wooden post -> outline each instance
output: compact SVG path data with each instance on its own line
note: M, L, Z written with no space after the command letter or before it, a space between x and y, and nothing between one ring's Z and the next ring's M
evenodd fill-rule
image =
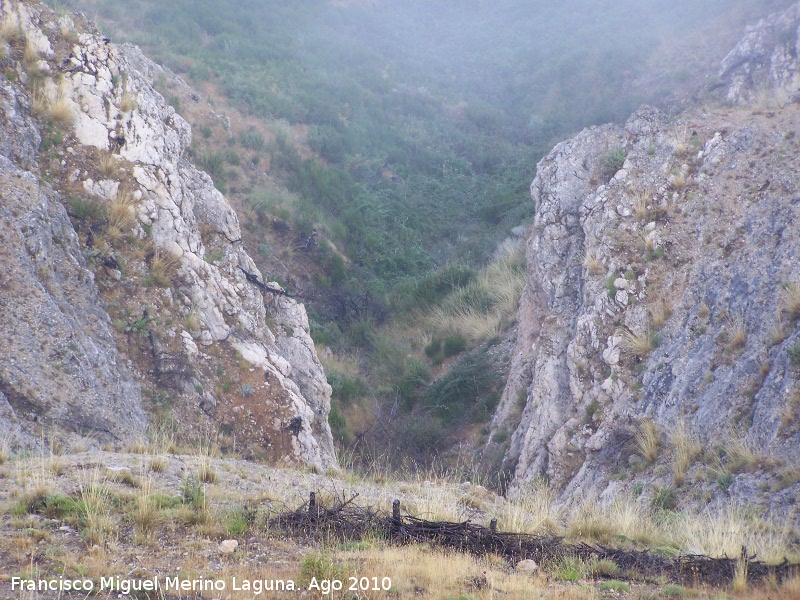
M497 520L498 519L495 518L491 519L489 528L492 533L496 533L497 529Z
M310 492L309 509L309 513L311 513L316 506L316 499L315 492Z

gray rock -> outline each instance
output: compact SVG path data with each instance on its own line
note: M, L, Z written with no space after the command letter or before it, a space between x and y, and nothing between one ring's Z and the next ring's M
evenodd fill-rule
M628 160L635 164L627 179L598 187L592 176L608 147L620 146L627 128L590 128L558 146L540 162L531 189L537 212L527 247L528 280L520 302L518 338L508 382L492 424L493 431L514 431L502 465L515 473L510 495L521 494L536 480L546 476L563 504L585 496L610 497L628 491L634 483L669 485L662 473L672 473L670 453L664 452L652 467L622 483L611 480L611 465L626 464L636 456L630 441L640 419L652 419L665 439L682 421L706 450L733 443L745 444L765 459L758 484L730 486L728 495L755 504L765 501L759 491L765 472L776 476L779 466L800 463L800 428L784 415L798 385L798 370L792 366L788 350L800 343L800 329L780 311L786 283L800 284L800 219L797 214L798 188L789 162L773 159L782 140L774 128L797 129L797 115L790 106L782 113L737 121L723 115L695 125L700 139L707 140L703 156L715 165L679 192L680 217L667 218L645 236L634 218L619 217L617 206L633 202L630 189L658 189L655 205L670 191L661 183L685 160L675 155L671 141L683 124L669 124L649 109L631 116L635 127L653 138L628 141ZM638 357L625 346L624 331L659 333L660 345ZM590 274L582 264L582 256L597 256L615 273L616 301L609 300L605 277ZM747 182L740 188L726 186L731 173L743 173L757 181L782 181L780 187L769 185L745 202ZM633 302L620 274L633 267L640 296ZM662 326L652 324L661 299L671 306ZM645 242L665 251L662 259L645 257ZM744 327L745 341L734 347L730 341L735 327ZM770 331L782 322L787 338L778 344ZM698 487L712 496L723 494L718 485L698 483ZM772 509L789 511L787 500L767 499ZM730 129L723 135L716 134L723 121ZM521 416L517 408L520 398L527 398ZM681 502L697 502L687 493ZM654 156L652 140L660 140ZM704 302L711 314L700 311Z

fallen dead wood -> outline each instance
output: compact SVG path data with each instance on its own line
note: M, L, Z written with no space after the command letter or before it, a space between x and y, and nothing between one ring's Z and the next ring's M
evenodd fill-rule
M467 521L461 522L429 521L408 515L401 516L399 501L395 500L391 514L378 510L354 505L357 494L348 499L338 498L327 507L317 503L313 492L309 501L298 509L280 514L271 521L293 535L330 538L346 541L381 538L398 544L423 543L478 555L494 554L502 556L511 562L530 559L540 564L549 564L568 558L575 558L587 563L611 559L619 568L619 573L614 574L615 578L636 581L663 580L690 585L727 586L732 582L738 569L746 568L748 581L756 582L771 579L781 582L800 573L800 563L791 563L785 559L780 564L767 564L748 554L744 547L741 556L736 558L695 555L668 556L654 551L616 548L600 544L570 543L557 536L495 531L496 521L487 527Z

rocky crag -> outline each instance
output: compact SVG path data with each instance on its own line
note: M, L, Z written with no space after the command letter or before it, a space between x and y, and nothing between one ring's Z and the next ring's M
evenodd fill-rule
M6 432L13 423L17 443L59 431L124 443L144 434L148 414L176 425L182 433L196 437L217 429L244 454L324 468L336 464L328 420L331 391L315 352L303 306L274 283L265 282L243 245L237 216L208 176L194 167L185 154L191 143L191 128L152 86L158 77L172 76L144 57L137 47L113 45L81 17L59 16L43 5L2 1L2 104L0 115L0 170L4 232L0 245L3 258L2 315L5 353L0 358L0 415Z
M493 422L486 454L494 452L512 479L511 493L521 493L544 477L567 503L591 495L607 502L621 494L638 494L658 505L699 507L729 497L797 516L792 507L800 488L800 292L800 197L798 132L800 107L796 102L800 5L761 21L723 61L719 76L726 84L728 107L690 111L672 120L653 108L643 107L622 126L591 127L557 146L540 163L531 190L537 211L527 246L528 279L519 310L519 332L509 380Z

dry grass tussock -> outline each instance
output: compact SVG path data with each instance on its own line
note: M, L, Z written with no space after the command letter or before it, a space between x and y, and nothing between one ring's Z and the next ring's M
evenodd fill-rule
M3 19L0 23L0 44L14 44L25 39L25 34L21 26L18 15L12 12L13 13L6 13L2 15Z
M674 149L675 155L682 158L687 152L689 148L689 129L685 126L677 127L670 133L670 140Z
M788 315L792 320L800 318L800 284L788 284L780 293L780 304L781 310L788 314Z
M97 165L101 175L106 179L114 179L118 176L119 168L116 157L108 151L98 151Z
M673 472L675 484L679 486L684 483L686 472L691 465L701 452L701 447L699 439L696 434L689 429L682 419L670 432L669 437L669 441L673 455Z
M644 188L644 189L637 191L634 196L634 212L637 219L641 221L644 221L648 219L650 210L649 207L650 203L653 202L653 191L649 188Z
M734 473L745 472L752 472L759 468L763 467L776 466L777 464L774 459L761 453L755 445L744 436L742 432L733 432L728 437L724 444L724 453L727 469Z
M672 306L666 298L660 298L652 303L648 309L651 320L654 327L658 328L662 328L672 314Z
M649 324L638 333L633 331L627 330L622 331L622 340L621 345L622 349L638 357L644 357L657 347L657 338L652 332Z
M343 353L336 354L328 351L323 345L317 345L317 353L322 364L326 372L334 372L338 374L353 378L360 377L360 364L358 355L354 353L353 354Z
M27 37L25 44L23 52L23 63L28 69L36 64L40 58L39 53L32 39Z
M563 511L554 504L554 494L545 481L537 481L520 493L512 500L505 502L497 517L502 529L510 531L535 534L540 534L544 531L555 532L559 531L564 517Z
M786 106L789 102L791 91L800 87L800 82L796 75L791 86L785 87L780 85L776 86L764 86L757 89L753 92L750 98L750 105L753 110L762 111L778 110Z
M591 275L598 276L606 272L606 269L601 260L594 253L588 253L584 255L582 262L583 265Z
M733 557L740 555L742 546L746 547L751 554L755 553L760 561L777 562L786 556L791 557L792 538L791 519L785 519L781 524L742 505L731 502L708 508L695 516L683 515L672 531L683 552L694 552L716 557L724 556Z
M149 268L153 283L160 287L168 287L172 286L177 275L180 264L180 257L156 248L150 263Z
M482 270L476 280L450 294L440 306L435 309L427 321L439 335L459 334L473 344L483 341L501 332L505 324L509 323L514 317L521 292L526 280L523 245L519 243L509 248L508 252L495 259L492 263Z
M214 445L209 442L201 443L197 452L198 466L198 481L205 483L215 483L218 478L217 474L213 467L213 463L212 458L218 457L218 450Z
M525 573L516 573L505 568L500 559L494 557L476 558L467 554L435 551L427 548L415 546L380 546L341 553L341 561L336 561L341 569L346 569L346 565L358 564L359 576L382 578L391 573L393 596L400 598L426 597L435 600L475 597L488 598L541 598L566 597L547 590L548 586L545 576L533 577ZM476 590L480 590L479 595L474 595Z
M651 463L657 459L659 450L661 445L661 436L654 422L648 418L640 422L634 437L634 441L637 452L647 461Z
M107 233L113 231L120 234L128 234L136 222L134 210L135 200L131 192L121 186L114 198L108 203L106 208L108 225Z
M135 95L128 93L124 93L120 101L119 108L123 113L128 113L136 109L138 105L136 99Z
M741 313L737 313L728 317L726 328L728 335L729 346L733 349L743 348L746 343L746 324L744 315Z
M88 547L92 547L96 545L103 546L117 529L117 525L111 511L112 507L111 494L103 482L99 470L95 469L90 473L85 473L79 487L81 503L80 505L81 517L85 524L83 531L84 539Z
M600 503L594 498L583 501L571 515L568 521L567 532L569 536L607 543L618 542L622 540L630 540L644 544L651 544L664 537L653 517L650 509L643 500L627 496L622 496L609 503Z

